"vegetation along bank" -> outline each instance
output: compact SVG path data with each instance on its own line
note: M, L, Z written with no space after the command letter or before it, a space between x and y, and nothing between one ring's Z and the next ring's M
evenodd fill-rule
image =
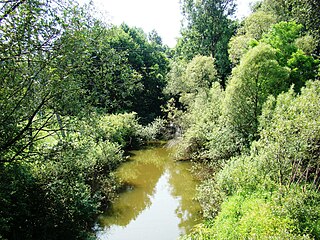
M71 1L45 0L20 0L1 3L0 18L0 122L0 239L94 239L93 226L99 212L111 202L119 186L112 173L126 158L126 151L152 140L175 133L176 159L192 161L194 172L201 181L196 198L200 202L205 220L183 239L320 239L320 86L319 82L320 22L320 8L317 0L263 0L252 6L253 13L241 21L234 19L235 2L231 0L182 0L181 7L184 17L181 35L175 48L171 49L163 45L160 36L154 31L146 35L141 29L123 24L119 26L109 25L98 19L96 10L91 6L80 7Z

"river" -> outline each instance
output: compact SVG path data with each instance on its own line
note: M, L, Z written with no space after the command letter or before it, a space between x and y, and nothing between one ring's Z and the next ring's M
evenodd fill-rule
M126 184L127 188L115 201L111 208L99 217L97 235L98 239L105 240L140 240L144 239L163 240L172 240L176 239L180 236L189 232L193 226L201 221L200 207L197 201L194 200L197 182L192 176L189 170L191 166L189 162L175 162L170 153L170 149L159 146L136 151L132 151L132 155L129 160L120 167L116 173L117 178L121 181Z

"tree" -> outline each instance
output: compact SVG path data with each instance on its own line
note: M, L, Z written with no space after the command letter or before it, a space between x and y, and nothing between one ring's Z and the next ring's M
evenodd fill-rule
M184 133L178 148L177 157L185 159L193 158L202 159L201 151L208 140L208 136L217 121L220 112L220 108L223 92L219 83L218 73L214 66L214 58L206 56L196 56L187 64L184 60L172 63L170 71L168 75L168 83L165 90L168 95L173 96L169 102L166 110L172 122L182 128ZM174 98L179 100L178 104L174 102ZM181 114L181 109L185 111Z
M277 60L276 50L265 44L260 44L246 53L238 66L233 70L232 77L226 89L226 98L224 104L224 115L225 115L229 125L248 143L257 138L258 118L261 113L262 105L270 94L275 96L288 89L291 85L288 85L289 69L280 65Z
M212 86L213 82L218 81L218 78L217 71L214 67L214 59L210 57L202 56L197 56L192 59L192 60L188 65L185 72L186 76L186 81L185 83L187 87L188 91L188 92L199 91L200 88L208 89Z
M280 22L274 25L273 25L268 34L265 34L261 41L267 43L273 47L277 52L277 60L281 66L285 66L290 67L291 71L290 79L288 84L290 85L295 84L295 91L299 92L300 88L304 85L307 80L314 80L316 77L319 61L315 59L310 55L308 55L300 49L298 49L298 46L305 45L304 49L311 49L312 42L308 37L309 35L302 36L302 30L303 26L294 22Z
M138 113L143 123L149 123L156 117L161 115L161 110L160 106L165 103L163 92L165 85L165 76L169 69L169 63L165 52L165 48L161 45L159 45L160 41L159 37L155 32L151 33L150 42L145 34L140 28L131 28L124 24L120 28L129 36L130 42L122 42L119 48L127 50L128 58L128 62L136 72L141 75L142 92L132 96L132 104L133 102L132 110Z
M182 3L182 8L187 24L187 25L182 31L182 40L179 41L177 47L177 52L190 59L197 55L211 56L216 59L216 64L218 72L222 80L224 86L225 80L231 69L228 57L227 46L229 40L233 34L235 28L233 22L229 18L234 12L235 8L235 4L233 0L203 0L201 1L185 0Z
M60 110L64 104L70 106L65 101L70 101L73 95L77 99L77 92L73 90L79 90L77 83L71 75L77 66L71 64L67 66L58 62L65 63L64 50L72 51L62 39L62 35L70 28L74 27L75 20L74 15L79 9L67 2L46 0L6 1L1 3L0 18L0 60L2 69L0 76L0 165L1 172L0 191L1 200L0 238L9 239L54 239L61 238L60 226L65 226L68 231L63 233L65 237L73 239L80 235L77 230L83 231L87 226L88 222L97 212L98 204L89 187L85 182L73 182L75 173L69 167L68 182L57 168L50 172L48 165L58 165L66 159L66 155L60 153L71 147L63 141L59 141L59 133L61 129L58 123ZM76 152L73 148L72 155ZM58 174L56 178L52 176Z
M241 58L252 46L256 45L258 41L262 38L262 36L268 32L272 25L276 23L275 15L261 11L256 11L243 20L243 26L239 28L237 34L230 39L228 52L229 52L230 59L234 66L238 64Z
M102 23L98 22L96 25L84 32L85 37L86 51L89 57L86 65L81 72L82 84L84 92L82 96L92 107L97 108L100 112L109 113L115 113L119 112L132 111L133 105L133 97L141 93L143 86L141 82L142 75L132 68L127 55L128 50L123 48L120 44L121 40L123 42L131 38L121 29L116 27L106 28Z
M293 0L264 0L260 8L264 11L270 12L276 15L279 21L295 21L300 24L304 25L304 31L308 32L312 36L316 39L316 48L315 53L319 55L320 47L320 36L319 32L320 18L320 6L318 0L301 0L297 1Z
M301 50L296 51L298 52L293 53L291 58L288 61L288 67L290 67L291 71L290 77L290 81L293 85L294 83L294 88L296 92L300 92L300 89L305 86L305 83L309 80L315 80L317 76L317 72L319 65L319 60L315 60L313 57L306 54Z
M215 60L210 57L204 56L196 56L187 64L183 61L173 63L171 70L168 75L168 83L165 92L172 95L177 97L182 104L186 107L192 105L193 99L197 94L202 93L207 93L211 87L214 82L219 82L217 71L214 66L214 62Z
M77 66L76 70L72 71L72 78L77 80L80 90L78 96L82 98L82 103L100 112L109 113L127 112L134 111L138 113L142 121L150 122L153 118L160 115L160 106L163 102L162 91L164 84L163 80L168 68L168 62L165 53L165 48L160 44L161 40L156 32L152 32L149 42L146 35L141 29L131 28L124 24L119 27L114 26L109 27L96 19L90 27L84 26L70 30L63 35L63 40L66 47L63 52L65 61L57 62L61 66L59 70L68 69L71 63L73 67Z
M32 155L32 146L35 142L51 134L40 136L40 132L51 124L54 119L54 112L47 109L53 109L56 104L57 95L61 89L61 83L66 79L62 79L52 71L52 64L59 56L55 50L61 46L55 43L60 38L64 28L59 15L60 7L55 1L35 1L31 0L27 1L10 2L6 3L2 9L2 13L0 30L1 34L0 55L1 64L3 69L0 76L1 91L0 98L1 105L0 106L1 116L0 139L1 162L11 162L18 158L23 159L27 156ZM68 19L70 15L65 15L64 20ZM52 10L47 12L48 7Z
M285 65L292 54L293 53L297 51L297 48L295 44L295 40L301 36L301 30L303 26L301 24L297 24L294 22L280 22L280 23L273 25L269 33L265 35L262 41L267 43L271 45L272 47L278 51L278 60L281 65Z
M266 12L260 11L256 11L247 17L244 21L244 23L243 30L239 30L239 32L243 32L247 35L255 39L256 40L260 40L263 36L263 34L267 33L270 29L272 25L274 25L277 21L276 22L276 18L273 14Z

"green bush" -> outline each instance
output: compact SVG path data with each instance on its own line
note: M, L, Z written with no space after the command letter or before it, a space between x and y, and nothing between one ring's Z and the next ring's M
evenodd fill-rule
M214 235L212 227L212 222L208 221L204 222L206 223L199 224L195 226L194 227L191 233L190 233L179 238L181 240L212 240Z
M208 134L208 140L205 144L206 148L206 154L210 161L215 162L219 162L227 160L234 156L238 156L241 152L245 152L246 148L245 139L241 137L241 135L230 125L226 123L226 119L224 116L220 116L218 121L211 130Z
M123 114L119 115L100 116L94 115L86 120L73 119L73 125L62 139L54 137L40 141L32 148L43 154L34 157L28 161L0 164L1 176L0 195L1 199L0 236L6 239L84 239L92 237L92 228L101 205L109 203L115 196L118 185L112 173L124 159L123 154L123 148L130 145L130 140L138 136L137 130L141 128L134 114Z
M159 118L156 118L154 121L145 126L141 126L140 129L137 130L137 134L141 139L143 141L153 141L158 140L165 137L163 134L165 130L167 123L167 121L163 119Z
M260 119L260 140L255 142L251 146L251 150L250 154L231 159L224 167L222 171L217 174L216 181L220 189L228 195L234 194L240 191L249 192L255 191L259 189L271 191L282 186L290 187L293 183L307 183L312 184L316 189L319 185L319 177L317 173L319 170L318 159L320 132L320 112L319 108L320 100L320 87L319 82L309 82L306 88L302 89L301 95L295 97L293 90L278 96L277 101L272 96L264 106L262 116Z
M221 165L223 169L214 175L214 180L208 180L199 187L199 199L206 217L212 219L207 231L204 224L199 231L191 234L191 239L311 239L319 239L320 224L319 219L319 169L320 103L320 82L307 82L306 87L301 89L301 94L297 95L292 88L289 92L280 94L277 98L271 96L263 107L259 130L261 138L251 144L250 152L233 158ZM196 238L205 232L209 233L203 237Z
M305 239L313 239L307 234L300 233L296 228L295 221L288 215L276 210L278 208L269 196L261 194L248 195L238 195L236 194L224 201L221 206L221 210L215 219L195 227L192 233L181 239L185 240L190 239L198 240L217 239L225 240L223 239L294 239L298 240Z
M286 192L280 196L275 196L274 201L280 206L277 211L279 211L291 218L298 231L304 234L308 234L316 239L320 239L320 204L319 206L320 199L319 192L316 191L307 186L293 185L295 186L291 186L290 190Z
M221 208L221 205L226 196L224 192L219 187L216 183L214 179L209 179L201 183L197 189L198 190L197 199L198 200L200 204L202 209L203 215L206 219L212 219L217 216Z
M220 213L214 221L213 229L215 234L213 239L309 239L309 238L294 234L295 228L291 219L285 216L275 214L273 209L274 207L270 199L260 198L264 196L256 196L246 197L239 195L234 195L222 204Z
M27 164L14 163L10 164L0 164L0 205L0 239L9 239L14 237L13 234L18 238L31 239L33 226L33 215L36 210L36 203L35 206L33 197L37 196L36 180L30 172L30 168ZM31 228L31 232L27 230Z
M289 186L293 183L304 183L302 182L312 183L315 187L319 186L319 153L320 131L320 83L316 81L314 82L308 82L306 87L301 89L301 94L296 96L292 89L287 93L281 94L275 101L272 97L264 107L262 116L260 120L261 125L260 130L261 139L253 146L252 151L259 160L262 170L261 174L271 178L275 182L281 185Z
M128 147L133 144L137 137L137 133L140 128L138 122L136 113L123 113L125 114L109 115L105 115L100 117L98 125L98 134L102 139L103 141L108 140L120 144L124 148Z
M221 112L221 103L224 97L224 92L219 84L220 83L214 83L210 90L204 90L198 93L196 97L194 98L192 103L188 107L188 111L183 115L182 126L184 130L182 138L178 147L177 157L181 159L191 159L204 160L208 158L207 153L207 145L212 136L212 132L219 127L219 119Z

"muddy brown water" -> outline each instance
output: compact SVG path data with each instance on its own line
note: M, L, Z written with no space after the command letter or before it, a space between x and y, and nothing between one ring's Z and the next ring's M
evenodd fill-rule
M171 150L162 146L158 146L132 152L132 156L129 161L123 164L116 173L117 177L128 186L124 192L115 201L112 208L99 217L97 235L98 239L105 240L140 240L144 239L163 240L172 240L177 239L182 235L188 233L194 225L198 224L201 220L200 207L198 203L194 198L196 193L196 187L198 183L193 177L189 170L191 166L189 162L177 162L173 160Z

